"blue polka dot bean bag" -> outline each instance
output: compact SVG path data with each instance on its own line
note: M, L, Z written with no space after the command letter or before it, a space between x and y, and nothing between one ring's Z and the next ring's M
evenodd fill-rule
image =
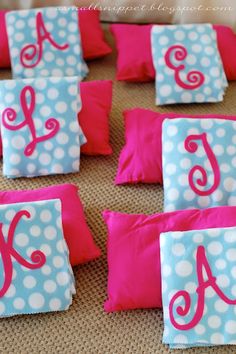
M168 344L172 348L183 348L231 344L236 345L236 323L235 319L236 307L236 289L235 285L236 269L235 265L236 255L236 227L229 228L217 228L179 232L162 233L160 237L163 309L164 313L164 324L163 343Z
M73 273L69 261L69 252L63 234L61 214L61 203L59 199L52 200L11 204L0 205L0 241L1 245L0 280L0 317L55 311L67 310L72 302L72 296L75 292L74 279Z
M0 106L1 128L3 151L3 174L10 178L14 178L23 176L30 177L44 175L78 172L80 163L80 145L84 144L86 141L79 124L77 115L81 108L81 102L77 77L71 77L55 78L43 78L0 81Z
M160 25L153 26L151 33L152 53L154 66L156 73L156 104L160 105L180 103L190 103L215 102L222 101L226 87L228 86L226 77L217 45L216 34L211 24L201 24L199 25L170 25L166 26Z
M176 119L166 119L162 126L162 144L168 145L168 149L164 148L162 154L164 197L164 205L165 211L170 211L182 209L201 208L201 209L223 205L236 205L236 181L235 177L236 171L236 122L230 120L209 118L211 119L180 118Z
M78 76L81 82L88 72L87 66L83 59L83 56L78 21L78 15L75 8L62 9L49 7L49 8L34 9L28 10L12 11L6 14L7 29L12 69L14 78L27 78L38 77L61 76Z

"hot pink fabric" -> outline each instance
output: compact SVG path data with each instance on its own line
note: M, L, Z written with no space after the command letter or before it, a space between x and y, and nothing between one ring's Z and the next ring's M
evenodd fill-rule
M153 81L155 78L155 72L152 59L150 33L152 25L115 24L111 25L111 30L114 35L118 52L117 68L117 72L116 76L117 80L121 80L133 82L142 82ZM231 28L223 25L213 25L213 27L217 33L218 46L226 74L228 80L236 80L236 67L234 58L236 57L236 36Z
M217 35L217 39L218 47L221 57L225 72L228 80L236 80L236 67L235 63L236 51L236 35L231 28L226 26L220 25L213 25L213 27L216 31Z
M64 235L70 252L70 261L73 266L92 260L100 256L101 252L94 242L92 235L86 223L83 207L78 194L78 188L72 184L65 184L32 190L22 190L18 191L14 190L10 191L0 191L0 204L12 204L20 202L25 202L55 199L60 199L62 204L62 218Z
M151 31L152 25L144 25L122 24L114 24L110 26L110 27L113 34L115 38L118 54L116 79L121 81L140 82L153 81L155 78L155 70L153 65L151 49Z
M100 11L96 10L83 9L79 9L78 13L80 26L81 39L83 54L84 59L88 60L97 58L102 57L112 52L112 50L106 42L105 40L103 31L100 22ZM0 68L9 68L11 67L7 35L6 28L5 16L6 10L0 10L0 29L1 27L0 36Z
M152 215L147 215L123 214L118 212L106 211L102 214L107 225L108 231L107 249L108 255L108 281L107 294L108 298L104 305L105 311L110 312L124 310L143 308L153 308L162 306L161 291L161 271L160 258L159 237L161 232L196 230L218 227L230 227L236 225L236 207L225 206L225 207L212 208L201 210L187 210L164 213L159 213Z
M125 144L120 154L119 159L118 168L115 180L115 184L135 183L141 182L144 183L162 183L162 124L164 119L169 118L199 118L203 119L214 118L220 118L232 120L236 120L236 116L229 116L216 114L204 115L189 115L178 113L165 113L163 114L149 110L138 108L135 109L124 111L125 135Z
M82 109L78 115L79 122L84 133L87 139L87 143L82 146L81 152L88 155L108 155L112 153L112 149L109 142L109 118L112 105L112 81L108 80L102 81L93 81L80 83L80 89L82 104Z
M112 50L106 42L105 40L103 31L100 22L100 11L96 10L83 9L79 9L78 13L79 15L80 30L81 36L82 46L84 59L88 60L97 58L102 57L112 52Z
M5 15L7 11L3 10L0 10L0 53L0 68L8 68L11 66L10 61L9 48L8 43L8 39L6 29Z
M0 136L0 158L2 155L2 142L1 135ZM1 130L0 133L1 134Z

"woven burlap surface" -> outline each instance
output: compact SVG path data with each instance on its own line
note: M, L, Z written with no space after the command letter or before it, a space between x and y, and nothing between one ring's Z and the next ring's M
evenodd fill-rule
M152 213L162 210L163 198L162 188L157 185L143 185L115 187L113 182L116 171L119 152L124 142L124 134L122 112L126 108L141 107L157 110L154 104L154 83L140 84L130 84L114 81L113 107L111 117L111 142L115 153L109 157L95 157L81 156L81 173L38 178L9 180L0 176L0 186L2 190L11 189L32 189L43 186L71 182L79 186L80 194L84 204L88 223L94 235L95 240L102 250L103 254L100 259L78 267L74 268L77 292L71 307L67 312L26 316L19 316L0 320L0 353L6 354L69 353L90 354L102 353L126 354L170 353L168 347L161 344L163 328L162 314L161 310L142 310L122 312L108 315L103 310L103 303L106 297L107 266L106 257L106 229L101 216L103 210L108 209L132 213ZM212 113L231 114L236 114L236 83L231 83L223 103L213 104L171 106L164 108L158 108L161 112L173 111L196 114ZM106 58L89 63L90 73L87 80L108 79L114 79L115 75L116 50ZM183 352L190 353L236 353L236 347L216 347L207 349L194 349ZM0 79L11 78L10 71L0 71ZM107 39L113 46L113 40L106 26L105 28Z

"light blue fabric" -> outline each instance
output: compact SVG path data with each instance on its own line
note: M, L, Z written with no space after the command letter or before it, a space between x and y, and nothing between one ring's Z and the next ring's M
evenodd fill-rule
M20 314L32 314L42 312L59 311L68 309L72 302L72 296L75 292L74 282L74 278L69 259L69 252L63 235L61 213L61 202L58 198L53 200L12 204L0 206L0 223L2 226L2 233L0 237L9 242L9 228L16 214L20 211L25 211L29 213L28 216L23 215L19 220L16 226L13 238L12 248L26 261L31 264L37 264L39 268L31 269L19 262L15 255L11 251L11 260L13 267L13 272L10 285L4 295L0 297L0 317L10 316ZM0 266L0 288L2 289L6 273L1 257ZM34 259L33 252L40 251L44 254L39 254ZM46 257L42 263L43 256ZM1 246L1 256L3 251Z
M195 24L193 25L157 25L153 26L151 34L152 50L153 61L156 72L156 104L159 105L179 103L204 102L213 102L222 101L225 89L228 85L217 45L216 34L211 24ZM187 75L194 71L200 72L204 79L203 83L199 86L193 89L189 89L177 83L175 76L176 70L167 65L166 57L169 49L176 45L182 48L177 51L177 49L171 51L170 60L175 68L183 65L179 72L180 81L193 87L196 83L190 82ZM183 46L186 51L186 57L183 53ZM180 57L178 61L175 57L175 54ZM197 77L199 80L199 73Z
M80 147L86 140L78 123L78 119L77 115L81 108L81 101L77 76L64 78L45 78L0 81L0 101L1 129L3 148L3 174L8 177L13 178L23 176L33 176L75 172L79 172L80 156ZM46 128L47 122L51 117L59 123L59 129L54 136L42 142L38 142L33 153L27 157L24 152L26 147L32 140L32 135L28 125L16 130L10 130L4 126L3 121L4 111L8 108L13 109L16 114L16 120L10 120L5 112L5 118L10 126L15 126L26 120L20 97L24 87L32 87L35 93L35 105L32 113L30 113L36 130L37 137L44 136L51 131L50 127ZM33 97L28 94L28 111L33 101Z
M201 208L206 208L224 205L236 205L236 122L223 119L193 119L181 118L179 119L166 119L163 124L162 129L163 173L164 197L164 207L165 211L171 211L181 209ZM206 133L206 138L208 149L214 157L217 163L215 168L212 163L213 159L210 155L208 156L206 147L204 147L203 140L196 139ZM199 166L206 172L206 185L201 186L198 179L203 180L203 175L197 166ZM197 192L190 183L192 170L196 169L193 175L194 186L196 186ZM188 136L192 136L187 149L185 143ZM219 183L217 186L217 173L220 172ZM199 190L205 192L205 195L199 194ZM197 147L194 153L194 147Z
M236 268L235 264L236 256L236 227L232 228L224 228L182 232L172 232L162 233L160 237L161 261L162 285L162 296L164 315L164 324L163 343L169 344L171 348L181 348L195 346L202 346L228 344L236 344L236 305L225 302L214 289L206 284L203 301L197 305L199 291L198 287L199 283L196 268L196 254L203 245L206 258L213 276L216 277L216 284L225 296L236 303L236 288L235 284L236 274ZM176 324L172 320L172 313L177 324L186 325L192 321L197 310L203 304L203 316L196 321L195 325L188 329L176 328ZM189 311L184 315L178 314L176 310L178 306L184 309L186 293L179 296L178 292L183 290L188 293L190 297L190 304ZM198 258L198 265L205 282L209 279L209 274L201 264ZM173 311L171 310L170 303L173 303Z
M88 72L87 66L83 59L78 19L78 10L70 8L63 11L61 8L48 8L34 9L28 10L12 11L6 15L7 28L13 76L15 78L47 77L52 76L78 76L80 81L85 77ZM21 51L28 45L35 45L36 53L33 59L27 60L24 63L28 66L36 63L39 53L39 44L37 43L36 22L36 15L41 12L46 29L50 34L55 43L61 46L68 45L64 50L60 50L53 46L47 38L43 41L42 48L42 57L36 66L30 67L26 67L22 64L21 57L21 53L31 56L34 50L32 46L24 52ZM45 34L42 28L40 33Z

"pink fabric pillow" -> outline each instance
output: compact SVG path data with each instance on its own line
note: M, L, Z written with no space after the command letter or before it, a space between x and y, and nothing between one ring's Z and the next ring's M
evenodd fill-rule
M6 29L5 15L7 11L3 10L0 10L0 53L0 68L8 68L11 66L10 59L9 48L8 43L8 39Z
M112 52L112 50L106 42L104 36L103 30L100 23L100 11L96 10L83 9L79 9L78 13L79 17L80 29L83 54L84 59L89 60L97 58L102 57Z
M0 191L0 204L12 204L20 202L25 202L55 199L60 199L62 204L62 218L64 235L70 252L70 261L73 266L92 260L100 256L101 252L94 242L92 235L86 223L83 207L78 194L78 188L72 184L65 184L32 190L22 190L18 191L14 190L10 191Z
M178 113L165 113L163 114L149 110L138 108L135 109L124 111L125 135L125 144L120 154L119 159L118 168L115 180L115 184L135 183L141 182L144 183L162 183L162 124L164 119L169 118L178 118L182 117L191 118L222 118L232 120L236 120L236 116L230 116L214 114L206 115L189 115Z
M84 59L88 60L98 58L109 54L112 50L106 42L104 36L102 28L100 22L100 11L96 10L83 9L79 9L78 13L80 26L81 38ZM5 16L6 10L0 10L0 29L1 27L0 36L0 68L10 68L11 66L9 52L8 41L6 29Z
M1 134L1 130L0 132L0 157L2 157L2 143Z
M150 33L152 25L115 24L111 26L111 30L115 37L118 52L117 69L117 74L116 76L117 80L121 80L133 82L143 82L155 80L155 72L152 59ZM234 58L236 57L236 36L230 27L219 25L213 25L213 26L217 33L218 45L224 67L228 80L236 80L236 67Z
M222 59L222 61L226 75L228 80L236 80L236 66L235 62L236 54L236 35L231 28L223 25L213 25L213 27L216 31L217 35L218 48Z
M103 216L108 228L108 239L107 243L108 261L108 283L107 294L108 298L104 305L105 311L109 312L132 309L145 308L153 308L162 306L161 292L161 274L159 238L161 232L176 231L198 230L207 228L222 227L230 227L236 225L236 207L230 207L225 207L212 208L201 210L187 210L164 213L159 213L152 215L141 215L123 214L118 212L104 211Z
M119 24L115 24L110 26L110 28L115 38L118 52L117 66L117 70L116 79L122 81L138 82L142 82L151 81L155 79L155 70L153 65L151 49L151 41L150 41L152 25L141 25Z
M80 83L81 94L82 104L82 109L78 115L79 122L82 129L87 139L87 143L81 147L81 152L88 155L108 155L112 153L112 149L109 142L109 117L112 105L112 81L108 80L98 81L84 82Z

